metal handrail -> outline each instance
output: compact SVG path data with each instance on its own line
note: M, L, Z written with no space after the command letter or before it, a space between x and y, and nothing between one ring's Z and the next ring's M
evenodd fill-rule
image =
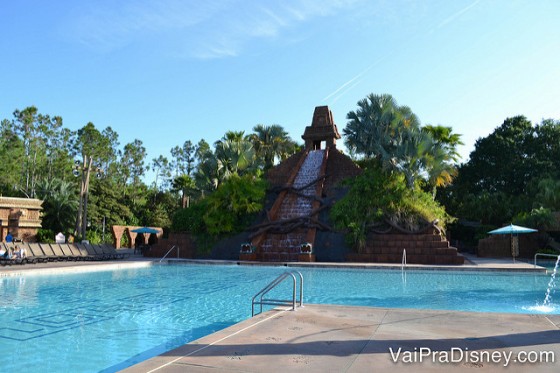
M300 279L299 292L299 307L303 307L303 277L301 273L297 271L289 271L280 275L274 280L257 293L252 299L252 316L255 316L255 304L260 304L260 309L259 313L262 313L263 309L263 305L267 305L292 306L292 310L296 310L296 296L297 298L296 286L297 280L294 274L298 274ZM289 277L291 277L293 281L293 293L292 300L266 299L264 297L266 294L282 282ZM257 301L255 300L259 297L261 298Z
M401 270L405 270L403 269L406 268L407 264L406 251L406 249L403 249L403 253L401 266Z
M550 254L540 253L536 253L534 257L534 267L538 266L537 265L537 256L541 256L552 257L558 258L560 255L560 254Z
M179 258L179 249L181 248L177 247L179 246L173 245L168 251L160 260L159 262L161 263L169 254L174 248L177 248L177 258Z

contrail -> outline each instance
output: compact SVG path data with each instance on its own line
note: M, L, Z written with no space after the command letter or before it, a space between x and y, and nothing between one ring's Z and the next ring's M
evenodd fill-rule
M352 88L362 81L363 76L369 72L374 66L378 64L383 60L389 57L390 55L395 53L395 50L393 50L388 53L373 63L354 77L347 81L334 91L325 97L322 101L326 101L335 96L333 103L337 101L341 97ZM451 22L478 4L482 0L477 0L455 13L448 17L439 24L436 28L440 28ZM417 36L411 39L416 39L420 37L418 34ZM410 44L413 40L408 40Z
M342 90L346 88L347 86L351 85L345 92L360 82L362 77L368 72L376 65L380 62L385 58L388 56L384 56L376 61L358 74L343 84L341 86L331 93L324 98L323 101L325 101L329 99L334 96Z
M451 22L470 9L478 4L481 0L477 0L472 3L461 10L455 13L447 18L438 25L437 28L440 28Z

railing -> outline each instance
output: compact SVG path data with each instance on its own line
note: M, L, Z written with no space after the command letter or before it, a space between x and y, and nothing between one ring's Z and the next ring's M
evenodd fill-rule
M558 254L550 254L540 253L536 253L534 257L534 267L538 266L537 265L537 256L542 256L558 258L560 255Z
M179 258L179 250L180 250L178 246L175 245L170 248L172 249L169 249L167 253L161 258L159 262L161 263L171 252L172 250L176 248L177 250L177 258Z
M406 249L403 249L403 254L402 259L401 270L405 270L403 269L406 268L407 264Z
M299 289L299 307L303 307L303 277L301 273L297 271L290 271L282 274L261 290L252 298L252 316L255 316L255 304L260 304L260 309L259 313L262 313L264 305L292 306L292 310L296 310L296 303L297 293L296 288L297 280L295 274L299 276L300 280ZM293 281L293 293L292 300L267 299L263 298L266 294L282 282L289 277L291 277Z

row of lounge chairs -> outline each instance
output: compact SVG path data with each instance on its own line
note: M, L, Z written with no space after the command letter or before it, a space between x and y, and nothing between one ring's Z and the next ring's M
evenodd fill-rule
M91 261L112 260L128 258L130 254L117 252L115 248L106 244L96 245L75 243L77 244L59 244L37 243L0 243L0 251L4 252L9 246L14 250L16 246L25 248L27 252L27 256L22 259L6 259L0 255L0 265L17 264L33 264L43 262L66 261Z

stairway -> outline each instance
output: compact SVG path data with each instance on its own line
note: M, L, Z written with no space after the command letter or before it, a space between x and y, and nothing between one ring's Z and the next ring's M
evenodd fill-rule
M324 171L324 166L326 155L326 150L319 149L308 152L295 177L292 186L296 190L302 195L291 193L284 193L280 194L277 202L280 204L275 215L271 217L271 221L284 221L288 224L300 217L304 217L310 215L314 207L314 198L317 193L321 193L322 185L318 186L315 182ZM256 245L260 260L268 262L287 261L299 261L300 245L307 242L313 244L315 229L311 229L300 227L285 233L267 233L255 242L262 242Z
M417 234L370 234L367 238L366 246L361 254L349 254L347 259L351 261L364 262L401 263L403 254L403 249L406 249L407 261L410 264L449 264L456 265L464 263L464 257L458 253L456 248L450 246L448 241L434 231L433 233Z

